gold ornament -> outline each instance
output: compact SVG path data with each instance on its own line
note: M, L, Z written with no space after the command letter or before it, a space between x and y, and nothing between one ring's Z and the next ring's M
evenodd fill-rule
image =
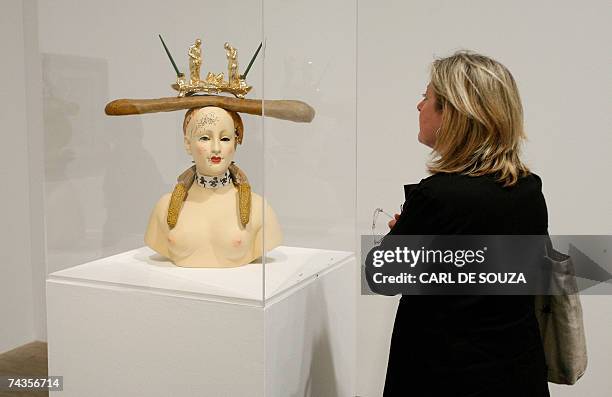
M228 63L228 81L224 80L224 73L216 73L209 72L204 80L200 80L200 70L202 62L201 39L196 39L194 44L190 46L188 52L190 73L188 82L182 73L178 74L176 83L172 84L172 88L178 91L178 97L188 96L200 92L208 94L218 94L222 92L230 93L234 95L238 98L243 98L252 89L242 77L238 71L238 62L237 49L226 42L224 46Z
M167 217L167 223L170 229L172 229L176 226L178 219L179 214L183 204L187 196L187 191L186 186L180 183L175 186L173 191L169 205Z
M251 209L251 188L245 173L233 162L228 168L232 177L234 184L238 188L239 211L240 220L243 227L249 222Z

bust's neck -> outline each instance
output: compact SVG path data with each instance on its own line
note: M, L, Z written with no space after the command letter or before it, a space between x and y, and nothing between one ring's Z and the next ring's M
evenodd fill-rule
M193 183L189 190L188 196L193 199L200 200L205 200L212 197L217 196L224 195L235 190L233 183L221 187L215 188L209 188L200 186L198 183Z
M231 175L228 169L226 169L225 172L219 175L206 175L201 173L196 170L195 178L194 182L201 187L207 189L217 189L232 184L232 180Z

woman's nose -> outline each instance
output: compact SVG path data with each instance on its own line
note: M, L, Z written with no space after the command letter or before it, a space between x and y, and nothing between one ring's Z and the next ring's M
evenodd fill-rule
M419 101L417 104L417 109L420 113L421 109L422 103L424 101Z
M220 145L218 141L216 140L212 140L212 144L211 149L212 152L216 153L220 152Z

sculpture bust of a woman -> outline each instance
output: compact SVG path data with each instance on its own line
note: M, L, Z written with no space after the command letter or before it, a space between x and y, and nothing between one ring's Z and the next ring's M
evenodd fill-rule
M237 146L242 143L243 124L238 112L299 122L311 122L315 115L314 109L304 102L296 100L277 100L243 99L252 87L247 84L245 79L262 45L260 44L243 75L238 72L237 50L228 43L224 45L228 62L229 81L225 81L222 74L209 72L205 81L199 79L201 60L201 40L197 39L194 45L189 48L190 82L186 81L160 36L163 45L177 74L177 82L171 86L178 91L178 97L150 99L119 99L109 102L105 108L106 115L119 116L188 109L183 124L185 149L196 164L180 175L173 192L165 195L157 202L151 214L145 236L145 244L180 267L234 267L248 264L282 243L282 233L274 211L260 196L252 192L246 176L232 160ZM235 98L218 94L233 94Z
M182 267L233 267L245 265L260 257L266 252L278 246L282 240L281 229L274 211L259 195L252 193L244 175L232 161L238 144L242 142L243 126L238 113L213 106L188 109L183 125L185 151L192 156L195 165L179 177L179 184L173 193L164 195L157 203L152 211L145 235L145 243L156 252Z

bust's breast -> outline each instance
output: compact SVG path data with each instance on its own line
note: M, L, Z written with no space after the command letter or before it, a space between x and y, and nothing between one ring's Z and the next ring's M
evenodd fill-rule
M183 205L177 224L168 234L168 250L171 260L179 266L192 267L230 267L243 265L251 261L255 236L255 231L250 222L244 229L240 224L238 217L237 206L235 195L231 194L226 197L217 197L203 201L187 199Z

